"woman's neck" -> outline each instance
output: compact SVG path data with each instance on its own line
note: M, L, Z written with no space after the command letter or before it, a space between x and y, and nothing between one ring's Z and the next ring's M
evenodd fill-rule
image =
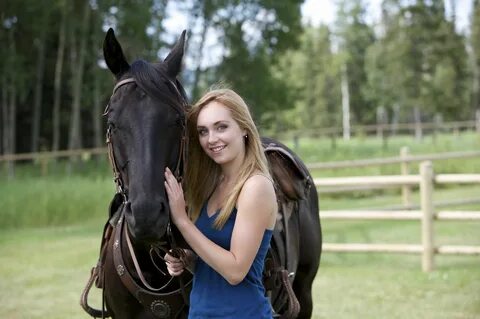
M236 180L239 174L242 165L244 160L244 158L237 157L234 161L221 165L222 177L222 181L224 181L230 183Z
M238 177L238 172L234 174L233 172L230 172L230 174L226 174L223 170L220 179L220 185L221 183L224 187L226 186L230 186L233 184L234 184Z

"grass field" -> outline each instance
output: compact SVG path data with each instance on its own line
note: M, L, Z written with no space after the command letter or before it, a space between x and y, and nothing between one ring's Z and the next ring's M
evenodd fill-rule
M96 263L102 228L109 202L114 192L109 169L105 161L89 161L73 170L63 163L54 169L52 163L47 177L40 177L38 166L22 165L17 169L17 179L8 180L0 174L0 318L90 318L79 306L79 298L92 266ZM420 255L368 254L346 254L324 253L319 271L314 284L314 318L401 318L480 319L480 256L435 256L435 271L427 274L421 272ZM480 149L480 137L471 133L458 136L439 136L434 144L430 138L415 143L411 138L391 139L386 148L382 148L382 142L377 139L358 139L349 142L337 141L336 149L332 149L329 140L301 139L298 153L307 162L311 162L396 156L401 145L409 145L412 154L419 154ZM420 243L420 226L418 222L358 221L338 221L324 220L322 225L325 242L403 243ZM320 196L320 209L377 208L401 204L398 189ZM480 222L435 222L435 244L480 245ZM435 162L435 169L441 173L480 172L480 162L477 158L460 160ZM399 165L382 167L314 172L315 176L399 174ZM442 200L478 197L480 186L444 187L435 190L435 200ZM95 290L91 295L92 304L100 306L100 294ZM479 204L457 208L479 210ZM414 193L414 200L418 203L418 194Z
M420 271L420 256L412 256L380 254L340 254L324 253L322 263L314 284L314 318L414 318L423 319L480 318L480 263L478 257L436 257L436 270L428 275ZM84 225L1 231L0 239L0 318L18 319L23 318L35 319L52 318L88 318L79 305L79 297L89 274L90 267L96 263L101 227L90 223ZM372 241L400 241L405 237L415 237L418 233L418 226L411 222L403 223L348 223L341 225L336 222L323 222L326 240L340 239L347 240L362 238ZM449 231L441 237L453 241L469 239L471 243L480 244L478 236L479 223L451 225L459 230L452 235ZM100 306L100 294L96 289L90 296L91 304Z

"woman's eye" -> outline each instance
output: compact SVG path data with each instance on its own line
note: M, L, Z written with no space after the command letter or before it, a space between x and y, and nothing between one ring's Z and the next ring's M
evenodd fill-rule
M225 125L221 125L219 126L218 126L217 130L219 131L223 131L228 127Z
M205 136L207 133L207 131L202 129L203 130L198 130L198 134L201 136Z

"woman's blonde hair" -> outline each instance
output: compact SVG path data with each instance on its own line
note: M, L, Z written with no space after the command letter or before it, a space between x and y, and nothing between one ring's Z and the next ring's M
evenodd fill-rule
M228 194L221 206L221 210L214 222L214 228L221 229L231 214L243 186L246 181L255 171L259 171L271 179L267 160L264 153L259 134L246 104L239 95L230 89L221 88L210 90L192 107L188 114L187 126L189 143L188 150L188 162L185 179L185 193L189 216L195 222L199 216L203 205L215 189L220 180L221 172L221 167L210 158L203 150L200 144L197 129L197 123L198 115L205 106L214 101L220 103L230 111L232 118L236 121L240 128L246 132L245 143L245 157L232 191Z

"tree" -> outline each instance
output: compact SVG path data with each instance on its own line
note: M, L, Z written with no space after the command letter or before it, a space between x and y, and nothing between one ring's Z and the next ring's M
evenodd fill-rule
M340 50L344 59L344 63L348 80L348 87L351 110L357 123L368 123L373 121L374 117L374 112L372 112L375 108L366 97L364 92L367 79L365 60L368 47L374 42L374 34L372 29L366 22L366 7L363 0L343 0L338 3L339 7L336 24L336 33L339 39Z
M471 48L471 57L473 73L472 82L472 109L476 110L480 109L480 0L473 0L473 6L471 22L470 42Z
M69 15L69 10L70 6L68 1L60 1L61 13L60 23L58 33L58 41L56 53L55 71L54 80L54 98L52 116L52 150L55 151L59 150L60 144L60 111L61 107L62 83L62 74L64 62L64 58L66 43L67 16Z
M466 118L468 114L468 89L467 84L469 78L464 38L455 31L454 22L447 19L443 2L417 1L404 6L401 1L385 0L382 5L382 18L379 39L367 50L367 96L371 103L384 107L393 113L393 118L397 119L402 115L404 119L409 120L413 118L418 124L423 119L432 120L437 112L443 114L444 118L451 119ZM421 133L418 127L417 134Z
M278 62L279 53L298 44L297 37L301 32L300 17L300 0L278 1L259 0L231 1L211 1L209 8L203 6L202 19L207 19L210 15L211 29L220 34L220 41L224 49L224 55L219 65L213 67L209 70L201 70L205 77L204 83L208 86L214 82L223 81L231 84L236 91L252 106L252 110L255 118L260 119L262 114L269 111L288 107L293 102L289 100L288 85L285 79L273 78L270 67ZM196 77L197 87L200 81Z
M70 40L72 87L72 99L70 123L69 138L68 149L77 149L82 147L81 116L80 116L82 96L82 90L84 70L86 50L86 46L89 29L90 13L91 11L89 2L83 2L83 6L77 8L81 10L82 14L78 30L72 30L69 36Z

